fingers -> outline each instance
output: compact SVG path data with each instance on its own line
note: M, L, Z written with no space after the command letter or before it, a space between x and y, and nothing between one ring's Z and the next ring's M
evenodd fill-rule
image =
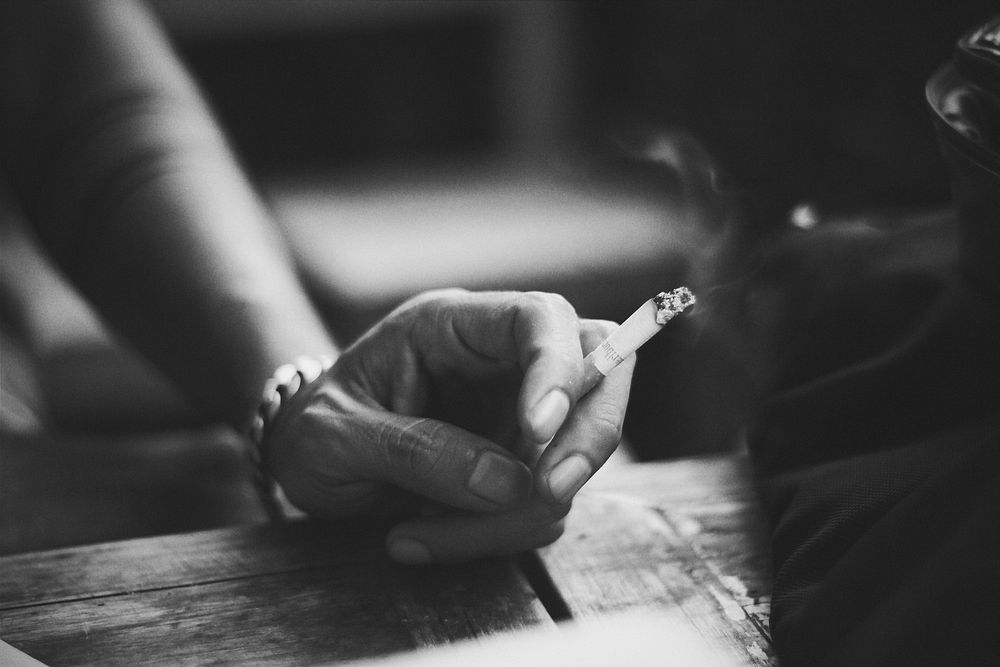
M579 341L579 321L574 310L564 299L546 295L527 302L518 313L515 322L515 339L521 352L521 367L524 373L519 399L519 413L523 433L540 444L552 439L574 406L583 374L582 356Z
M274 435L283 441L275 449L271 465L290 500L305 511L323 516L344 515L345 493L377 493L383 485L395 486L453 507L484 512L493 512L524 501L531 493L533 483L530 469L507 451L490 441L455 426L437 420L410 417L358 404L345 404L346 399L329 390L315 392L312 405L282 425L282 432ZM360 500L346 505L353 511L371 510Z
M532 483L531 473L526 465L490 441L447 423L429 419L416 419L382 414L369 455L360 461L359 472L363 476L389 483L454 507L490 512L522 501L531 493Z
M620 439L635 357L626 360L580 400L585 351L596 347L615 325L580 319L562 297L535 293L475 293L453 290L423 295L392 315L363 342L348 349L326 379L309 384L274 427L268 462L290 499L305 511L322 516L343 516L373 510L389 488L399 488L455 508L497 514L526 501L535 488L542 505L564 506L614 451ZM448 383L449 390L494 381L517 366L523 374L517 398L518 449L534 447L534 472L514 454L497 443L445 421L409 416L424 402L436 383ZM378 401L370 392L370 374L381 378L406 400ZM403 372L396 363L383 362L385 348L407 352L391 359L407 361ZM496 540L483 538L494 549L514 527L499 523ZM462 548L458 542L441 552L447 554ZM538 459L538 446L551 441Z
M628 401L635 356L631 355L603 379L581 400L562 428L542 454L535 467L535 485L540 496L551 503L566 503L607 460L619 444ZM595 348L616 326L609 322L586 321L581 337L584 348L588 350Z
M564 518L569 510L570 505L554 505L535 501L509 512L489 514L452 513L418 518L404 522L394 527L387 536L386 543L389 554L395 561L407 564L420 564L463 561L476 558L516 553L550 544L561 536L564 526Z
M475 293L447 290L420 302L436 312L431 315L423 312L415 327L415 333L430 365L454 366L457 358L473 365L489 362L516 362L524 374L518 400L518 418L523 433L536 443L545 443L553 437L573 408L582 380L583 368L578 317L570 304L558 295L541 293L487 292Z

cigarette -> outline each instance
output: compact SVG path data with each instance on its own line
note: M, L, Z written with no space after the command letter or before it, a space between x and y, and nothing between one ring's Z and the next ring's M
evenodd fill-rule
M681 286L668 292L662 292L645 302L589 354L585 358L585 371L583 387L581 395L589 391L605 376L663 328L666 323L696 303L695 295L686 287Z

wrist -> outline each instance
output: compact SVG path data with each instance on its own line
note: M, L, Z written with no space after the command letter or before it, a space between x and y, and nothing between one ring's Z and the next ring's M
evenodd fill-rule
M264 383L259 401L245 431L249 440L248 450L254 469L254 483L265 510L273 520L282 520L285 514L282 507L285 502L280 488L268 468L267 444L274 424L293 397L306 386L315 381L336 361L332 355L318 355L313 357L298 356L293 363L281 364Z

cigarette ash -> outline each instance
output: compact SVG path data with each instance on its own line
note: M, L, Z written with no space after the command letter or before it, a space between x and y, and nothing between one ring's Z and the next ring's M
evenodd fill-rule
M686 287L682 286L668 292L661 292L652 299L657 308L656 318L656 322L661 325L665 324L677 315L683 312L689 307L696 303L696 299L693 293Z

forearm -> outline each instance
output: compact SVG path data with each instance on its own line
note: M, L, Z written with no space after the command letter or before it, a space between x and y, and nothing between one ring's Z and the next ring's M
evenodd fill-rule
M3 146L7 172L17 195L55 258L113 326L153 360L208 412L237 424L246 417L262 382L276 366L299 354L330 353L333 344L299 284L284 245L194 89L143 9L124 2L61 2L28 9L21 25L6 30L4 89L14 91L5 106ZM12 58L28 65L11 69Z
M178 382L197 403L235 424L248 417L248 411L258 399L263 380L280 364L290 362L297 354L332 354L334 345L301 288L276 234L269 228L255 199L238 183L226 183L222 173L204 173L190 164L162 175L125 197L108 224L108 232L85 252L77 272L80 282L114 325ZM206 225L193 224L199 217L210 221Z

